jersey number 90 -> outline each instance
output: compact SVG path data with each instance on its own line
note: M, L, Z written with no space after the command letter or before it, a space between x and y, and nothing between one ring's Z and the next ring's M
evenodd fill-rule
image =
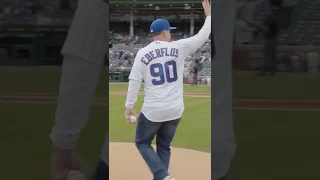
M150 72L152 76L156 78L157 79L152 79L152 84L155 85L161 85L167 82L169 83L177 81L178 77L177 76L177 71L176 62L172 60L167 62L163 65L160 63L158 63L150 65Z

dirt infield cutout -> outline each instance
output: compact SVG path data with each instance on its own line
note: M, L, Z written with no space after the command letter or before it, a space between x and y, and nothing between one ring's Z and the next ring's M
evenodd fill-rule
M109 153L110 171L110 180L128 180L132 179L147 180L152 180L153 178L147 166L133 143L111 142L109 147L110 151ZM193 180L197 179L202 180L211 180L211 154L203 152L192 150L180 148L174 148L174 146L171 150L172 154L171 159L170 169L170 173L178 180Z

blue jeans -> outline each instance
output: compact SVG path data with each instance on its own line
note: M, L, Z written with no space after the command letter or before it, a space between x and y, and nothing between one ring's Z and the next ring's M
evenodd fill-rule
M137 148L153 174L155 180L161 180L168 176L168 172L170 161L171 152L170 151L170 146L175 134L178 125L180 121L180 118L175 120L168 121L162 122L153 122L149 120L145 117L143 113L141 113L137 123L135 142ZM157 149L156 153L151 145L153 140L156 135L156 145Z
M100 160L97 166L93 176L93 180L105 180L109 179L109 166L102 160Z

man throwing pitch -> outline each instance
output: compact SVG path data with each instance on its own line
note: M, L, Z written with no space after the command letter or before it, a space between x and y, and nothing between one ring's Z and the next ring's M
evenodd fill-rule
M170 160L170 146L181 118L184 110L183 91L183 79L184 65L186 57L196 52L209 38L211 31L211 6L208 0L203 0L202 4L206 15L205 23L197 35L190 38L175 41L171 41L170 29L171 30L176 28L170 26L168 21L164 19L157 19L151 23L150 30L153 36L153 42L143 48L137 53L129 78L129 84L126 103L125 116L128 122L135 123L130 117L135 116L133 109L143 79L144 85L145 94L144 103L137 124L135 142L137 148L153 174L155 180L175 180L170 176L168 172ZM157 152L152 148L151 144L155 136L157 136L156 140Z

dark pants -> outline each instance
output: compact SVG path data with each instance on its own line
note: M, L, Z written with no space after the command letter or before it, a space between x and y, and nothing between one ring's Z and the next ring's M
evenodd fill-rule
M264 74L268 73L271 75L275 74L277 70L277 62L276 58L277 48L278 43L276 39L267 39L265 40L264 49L264 66L262 70Z
M137 123L135 142L137 148L153 174L155 180L161 180L168 176L168 172L170 161L171 152L170 151L170 146L175 134L178 125L180 121L180 117L179 119L163 122L153 122L149 120L145 117L143 113L141 113ZM156 135L156 153L151 145L153 140Z
M192 85L197 85L198 79L198 75L197 74L193 74L193 81Z
M108 180L109 178L109 168L107 164L102 160L99 161L101 162L99 162L94 174L93 179L94 180Z

